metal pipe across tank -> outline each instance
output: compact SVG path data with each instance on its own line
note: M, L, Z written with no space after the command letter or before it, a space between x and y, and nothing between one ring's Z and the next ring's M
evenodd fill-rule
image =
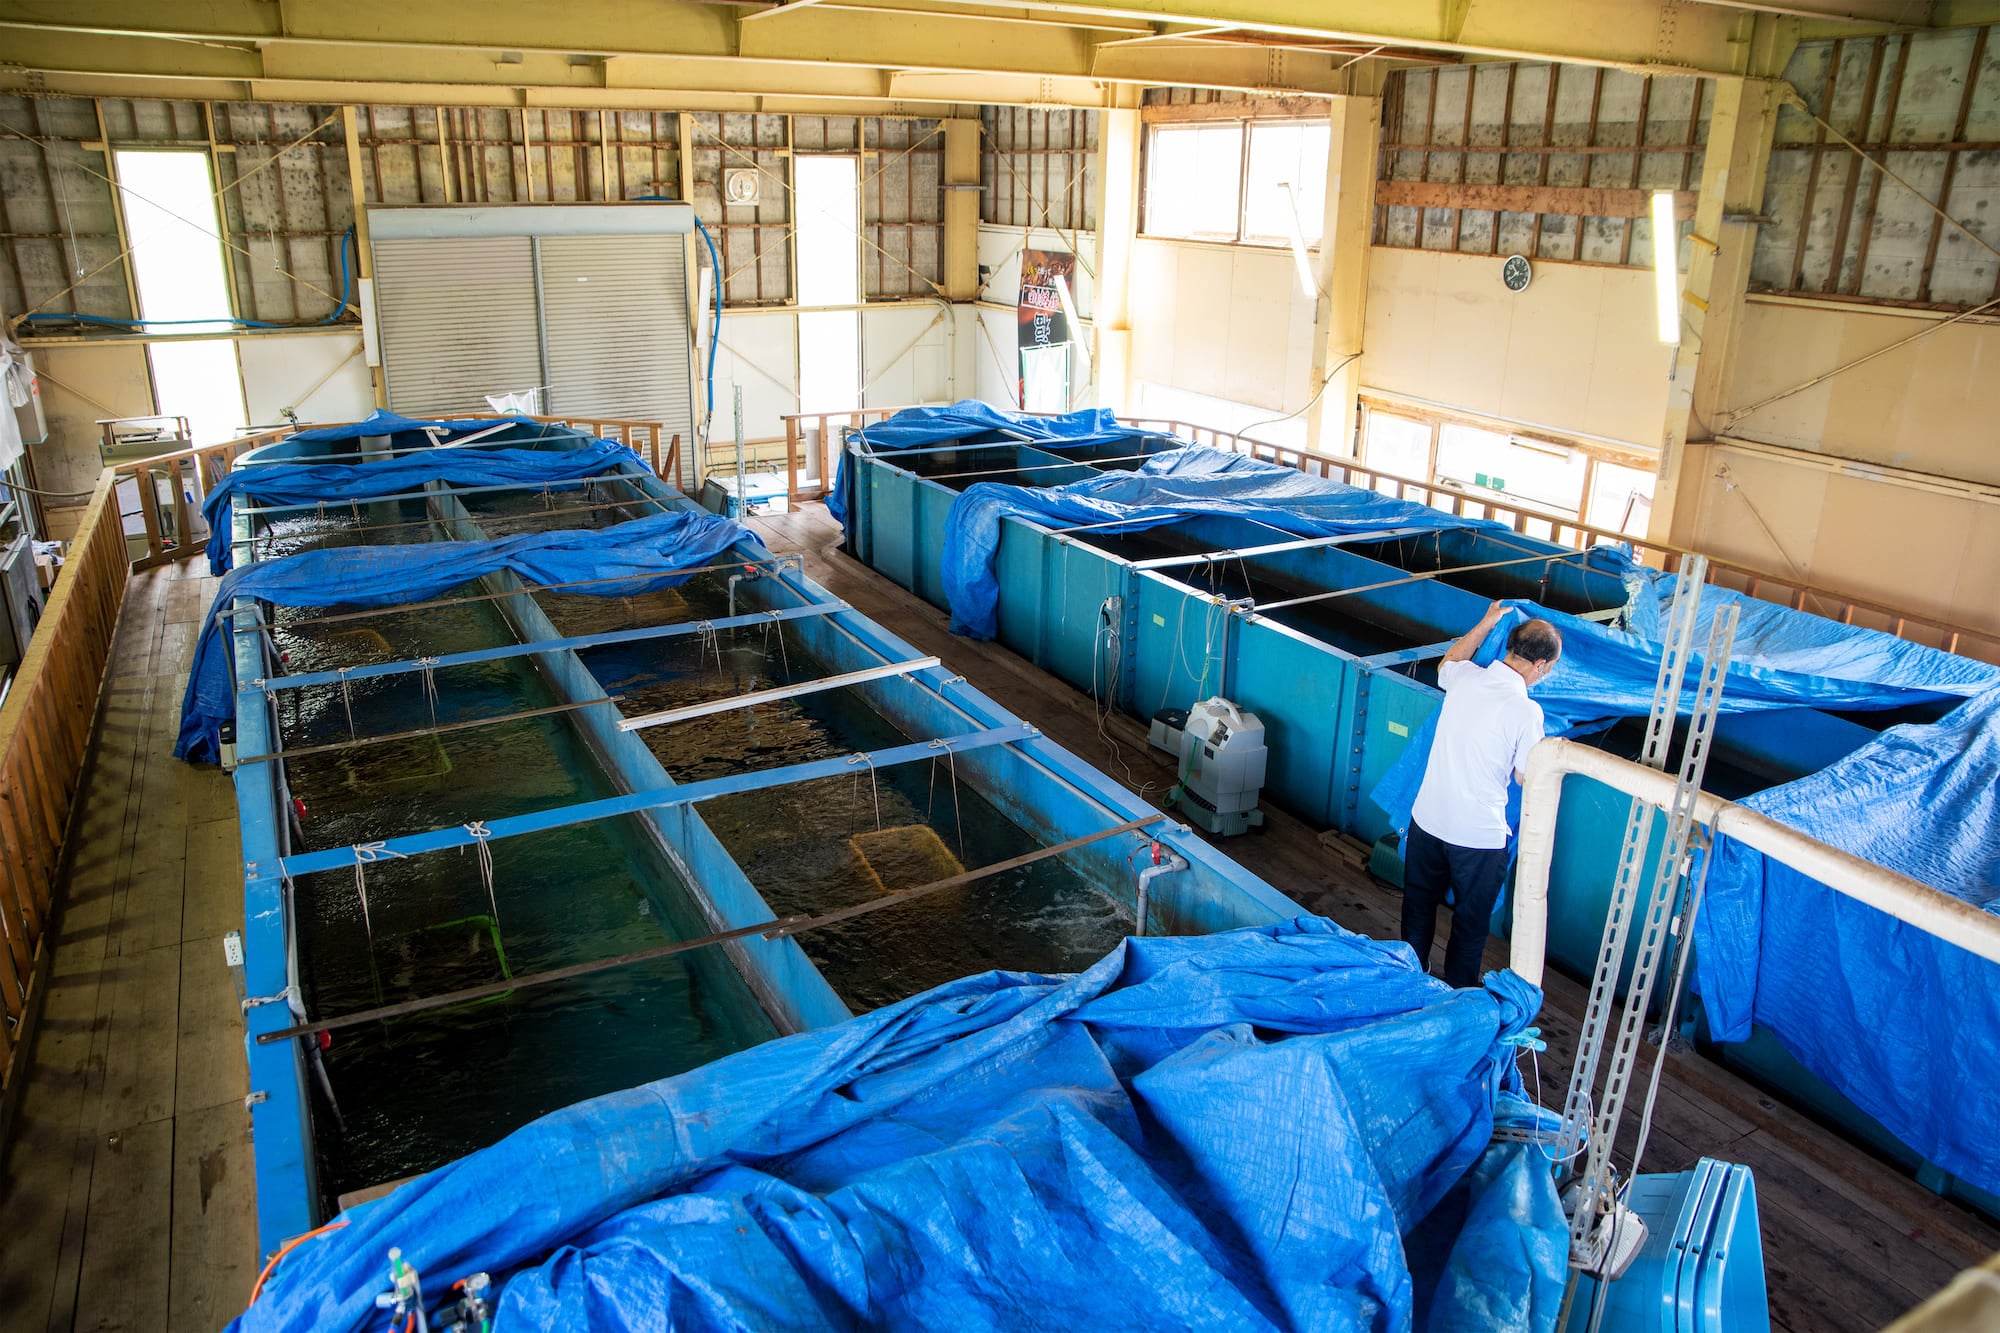
M407 1001L258 1034L255 1041L263 1044L430 1010L679 954L703 947L752 936L781 939L994 876L1168 819L1168 813L1160 812L1038 850L813 917L794 916L770 920L689 940ZM1175 868L1186 869L1185 860Z
M670 709L621 720L617 725L618 731L627 732L841 688L940 666L941 659L932 656L890 663L823 678Z

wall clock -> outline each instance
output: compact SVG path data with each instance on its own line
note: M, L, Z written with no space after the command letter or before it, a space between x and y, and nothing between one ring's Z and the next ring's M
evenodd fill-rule
M1525 256L1514 254L1505 259L1502 272L1503 282L1509 290L1517 293L1523 291L1529 286L1532 276L1531 265Z

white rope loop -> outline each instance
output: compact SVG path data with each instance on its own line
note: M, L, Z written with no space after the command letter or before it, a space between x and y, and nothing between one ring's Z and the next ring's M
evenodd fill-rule
M882 824L876 769L871 755L864 752L849 756L846 762L850 767L863 762L867 765L874 808L876 831L881 832ZM858 784L860 773L856 772L855 779Z
M429 709L431 723L434 728L437 724L437 691L433 672L439 661L436 656L423 656L416 659L418 665L421 669L421 684Z
M489 898L489 904L495 925L499 923L492 857L489 841L492 832L483 820L475 820L463 826L467 833L474 841L481 877Z
M354 870L355 886L364 917L364 926L372 945L372 921L366 892L365 866L378 860L389 859L407 859L404 854L388 847L385 840L369 843L356 844L353 849L355 855Z

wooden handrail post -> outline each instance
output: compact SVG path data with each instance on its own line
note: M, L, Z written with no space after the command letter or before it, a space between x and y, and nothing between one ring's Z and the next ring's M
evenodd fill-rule
M799 500L798 484L800 432L797 419L794 415L783 418L786 432L787 493L788 506L797 504ZM743 502L743 497L736 497L740 506Z

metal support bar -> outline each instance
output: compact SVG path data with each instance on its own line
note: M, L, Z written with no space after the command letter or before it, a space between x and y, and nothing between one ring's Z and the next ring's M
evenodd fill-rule
M833 690L889 677L908 675L914 672L939 666L941 659L932 656L885 664L810 681L747 693L624 719L617 724L619 732L629 732L801 696Z
M672 508L666 501L643 494L634 498L535 510L519 514L489 515L467 514L472 521L507 522L525 519L541 519L643 505L656 505L664 511ZM297 534L297 536L330 535L351 532L373 533L417 527L426 527L454 521L448 518L434 517L385 523L356 522L329 534ZM251 544L262 540L267 544L288 539L288 534L275 533L268 528L250 539ZM456 492L446 490L431 493L437 497L456 496ZM583 484L590 485L605 478L587 478ZM328 517L338 517L341 511L330 508ZM372 499L361 503L375 503Z
M1134 516L1089 524L1083 524L1062 528L1045 528L1058 543L1065 543L1069 538L1070 534L1105 530L1130 526L1135 530L1142 530L1175 520L1140 516ZM1288 538L1294 535L1276 525L1259 519L1243 518L1240 521L1267 528ZM1199 515L1185 515L1181 517L1194 517Z
M1208 553L1158 558L1134 563L1132 567L1139 570L1157 570L1208 562L1214 562L1343 545L1358 542L1388 541L1408 536L1424 535L1437 530L1429 528L1400 528L1387 530L1343 534L1247 548L1238 548Z
M661 958L758 934L773 941L908 902L914 899L986 879L1169 819L1160 812L970 871L883 896L815 917L791 916L607 958L485 984L259 1034L256 1041L266 1044L389 1018L399 1017Z
M572 702L503 714L476 718L318 745L274 750L267 753L239 757L235 762L239 765L294 759L315 754L334 752L394 741L441 734L577 710L602 704L616 704L613 697Z
M497 600L515 596L621 583L644 583L667 578L684 578L705 572L769 567L777 574L788 566L802 570L802 556L786 555L766 560L740 561L647 573L633 573L539 585L525 585L511 590L406 603L395 603L367 609L287 622L283 627L290 630L388 614ZM260 621L235 627L235 633L243 634L263 632L274 627ZM219 617L235 617L246 613L233 608L215 613Z
M553 441L575 439L600 439L586 431L553 423L523 423L515 420L504 424L524 427L528 424L537 425L542 433L530 440L496 440L484 441L472 451L481 452L488 448L518 448L532 452L542 452L541 446ZM438 446L427 445L367 451L365 462L412 454L434 452ZM301 464L299 457L277 457L265 459L245 459L234 464L240 469ZM339 462L351 457L357 462L363 461L358 448L353 455L341 454L325 456L320 462ZM462 440L445 446L449 448L465 447ZM284 438L272 443L285 443ZM337 445L345 441L330 441Z
M628 478L635 483L641 479L640 474L619 471L625 460L613 460L603 472L536 483L524 483L470 487L453 487L443 492L427 490L371 496L338 497L338 501L356 503L385 503L431 499L440 494L456 496L519 491L538 491L582 486L590 482ZM240 516L257 516L314 511L334 502L330 500L288 505L244 507L233 508L233 513Z
M1735 632L1737 607L1723 606L1713 618L1698 683L1690 729L1667 819L1666 836L1643 907L1637 950L1631 966L1624 1007L1589 1142L1582 1191L1572 1223L1572 1267L1593 1267L1600 1253L1595 1232L1598 1215L1613 1196L1616 1168L1612 1156L1666 939L1671 912L1676 903L1693 831L1696 800L1705 769ZM1634 801L1650 823L1651 808ZM1640 1134L1641 1147L1650 1126L1649 1121Z
M1070 460L1054 463L977 470L943 474L913 474L931 481L936 481L1019 474L1078 467L1096 468L1108 463L1147 460L1156 454L1135 454L1101 459ZM972 444L961 446L965 448L994 447Z
M1433 657L1441 656L1453 646L1456 640L1447 641L1390 652L1363 659L1363 664L1370 667L1391 667L1426 660Z
M1587 549L1582 551L1570 551L1555 555L1533 556L1420 572L1400 578L1352 588L1340 589L1262 605L1254 608L1255 613L1261 615L1272 611L1435 579L1454 574L1460 574L1537 562L1552 563L1589 554Z
M1035 739L1041 732L1023 722L974 733L816 761L637 792L486 821L490 840L533 833L651 809L690 804L717 797L848 774L863 762L877 769L896 764L934 759L948 754ZM475 840L461 824L382 841L386 854L405 856L469 845ZM355 847L347 846L283 858L277 873L293 878L331 869L350 869L355 862Z
M1624 965L1626 941L1651 831L1652 809L1635 801L1630 810L1609 902L1592 984L1564 1106L1564 1121L1556 1156L1571 1158L1582 1145L1589 1120L1590 1099L1612 1017L1617 982ZM1700 557L1691 557L1701 563L1683 570L1677 582L1640 762L1656 771L1664 769L1692 643L1705 567Z
M745 614L712 621L688 622L505 645L499 647L467 651L426 659L373 664L351 668L345 672L329 671L252 681L243 692L261 691L265 693L379 677L439 669L513 657L539 655L547 652L592 648L815 617L852 609L846 602L840 602Z

